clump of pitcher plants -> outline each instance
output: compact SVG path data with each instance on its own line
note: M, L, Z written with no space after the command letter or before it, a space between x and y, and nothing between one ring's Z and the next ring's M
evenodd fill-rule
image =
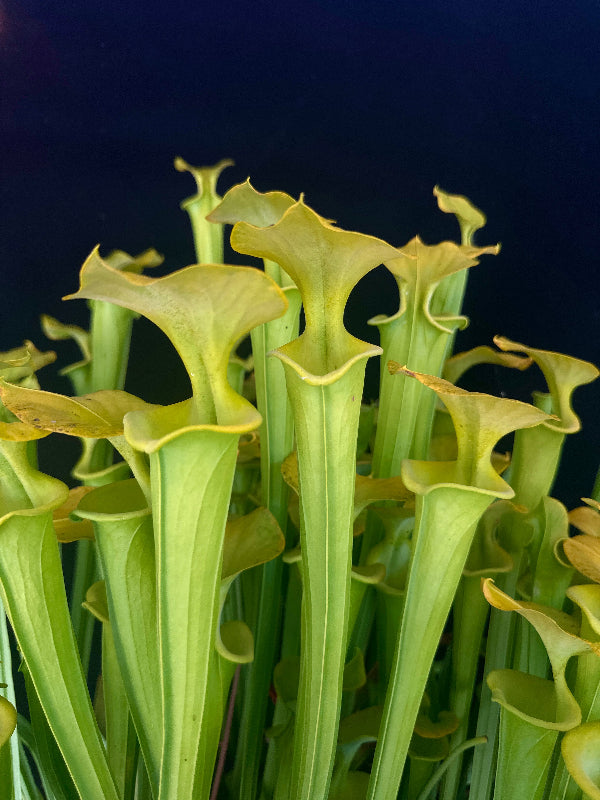
M198 169L177 158L175 166L196 178L197 193L182 203L191 220L197 263L155 278L146 272L163 263L158 252L90 254L80 271L79 288L65 299L89 302L90 330L44 316L45 337L77 342L82 359L62 370L72 384L72 397L45 391L42 370L57 357L30 342L0 354L0 796L9 800L301 800L599 800L600 791L600 481L580 508L569 511L551 494L565 438L580 429L571 394L599 376L595 365L498 336L491 345L454 354L456 333L468 323L462 309L468 270L498 254L499 246L473 243L486 218L467 198L434 189L440 211L457 217L460 239L428 246L417 236L402 247L337 227L299 199L278 191L258 193L247 180L219 197L216 182L229 161ZM189 375L191 397L162 407L124 391L130 340L141 314L168 335ZM398 285L398 312L370 319L376 344L356 338L344 327L344 307L356 283L383 263ZM461 388L462 374L485 363L506 370L538 369L545 384L531 404ZM37 469L36 442L57 432L80 438L81 454L72 471L72 487ZM365 367L369 358L381 358L379 402L362 404ZM260 267L222 263L227 225L233 251ZM67 550L74 550L75 572L66 591L63 564ZM16 670L23 673L27 702L15 701ZM169 373L169 364L152 363L158 381Z

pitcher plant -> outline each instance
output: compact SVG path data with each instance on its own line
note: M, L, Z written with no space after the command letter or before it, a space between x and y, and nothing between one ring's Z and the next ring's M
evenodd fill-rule
M462 309L470 269L491 269L500 246L473 243L487 219L467 198L434 188L438 209L457 218L460 240L426 244L417 236L401 246L340 227L285 191L258 192L248 180L217 194L228 158L211 167L194 167L177 157L174 167L195 177L197 192L180 204L190 217L196 261L183 269L165 270L160 253L91 252L81 269L79 288L64 299L88 301L89 330L44 315L41 329L55 343L71 338L81 350L81 360L60 370L73 388L70 396L48 391L42 376L57 355L26 342L0 354L0 800L584 800L600 799L600 483L581 473L582 507L569 511L552 492L566 437L582 427L572 404L573 391L599 376L592 363L497 336L493 344L456 354L457 333L469 322ZM130 393L126 364L140 314L160 328L171 341L189 377L189 395L158 406ZM398 311L368 320L379 332L379 343L357 339L345 312L349 295L377 268L389 270L398 289ZM530 403L462 388L464 373L483 365L520 371L539 368L540 388ZM59 433L79 438L82 452L66 482L38 469L37 441L62 442ZM381 358L379 402L363 401L366 361ZM168 382L171 364L147 361L157 381Z

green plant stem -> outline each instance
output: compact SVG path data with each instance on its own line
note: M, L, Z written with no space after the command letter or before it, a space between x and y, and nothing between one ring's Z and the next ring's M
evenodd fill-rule
M291 794L298 800L316 799L326 796L330 783L340 710L343 670L346 652L348 616L350 609L350 585L356 438L365 365L365 358L353 363L338 379L330 383L314 383L284 361L289 394L294 412L298 448L303 591L301 633L302 645L300 684L297 704L291 784ZM279 786L275 797L284 799Z
M577 660L577 668L575 682L573 688L573 693L581 709L583 724L600 719L600 660L595 653L587 653L579 656ZM579 800L582 791L574 780L566 766L564 759L559 755L552 785L551 791L548 796L548 800ZM598 635L590 623L587 614L582 613L580 636L589 641L598 641Z
M75 562L70 595L70 608L71 618L84 673L88 673L94 629L96 622L95 617L84 610L83 605L88 588L100 577L99 573L95 543L87 540L81 540L76 543ZM95 440L87 466L90 471L90 476L102 472L112 464L112 448L108 440ZM97 480L91 476L90 480L83 480L86 485L98 485ZM102 351L101 342L97 338L100 332L96 326L97 350ZM92 327L94 328L95 313L92 313ZM107 474L106 480L110 480L111 476ZM102 306L108 306L105 302Z
M129 705L154 793L157 797L162 745L162 707L158 681L149 681L147 675L159 675L159 661L156 634L157 623L155 550L151 515L135 479L100 487L83 498L76 512L79 517L92 519L106 583L107 599L115 649Z
M452 736L450 742L452 747L458 747L467 738L470 710L473 699L481 642L490 607L481 591L480 576L463 576L456 594L453 606L452 682L450 697L450 707L459 720L459 726ZM461 775L462 758L459 753L448 766L441 795L442 800L455 800ZM486 737L481 737L482 741L488 742Z
M413 341L416 336L416 324L417 312L407 287L403 285L400 289L405 310L401 316L370 320L370 324L377 324L380 332L380 343L384 351L381 360L380 394L378 416L372 463L372 473L375 477L382 478L399 474L402 460L409 457L413 436L419 396L423 393L423 387L403 377L399 382L388 371L386 365L388 360L392 359L402 364L408 364L408 357L415 348ZM413 368L426 373L425 364L415 363ZM419 360L413 356L411 362Z
M21 741L20 748L20 757L21 775L20 786L23 800L44 800L38 787L31 767L26 755L23 743ZM45 799L50 800L50 798Z
M164 733L161 775L158 800L174 800L193 796L197 753L210 746L201 739L215 730L215 721L207 717L207 692L211 660L215 645L220 607L219 603L223 537L236 460L239 434L207 430L191 430L177 435L151 454L151 472L158 579L159 645L164 716Z
M258 409L264 419L260 428L261 446L261 476L262 502L273 514L285 537L287 526L287 506L289 489L281 473L281 465L293 448L293 418L285 386L285 376L281 362L274 358L267 359L267 352L286 343L297 335L300 304L300 295L294 286L285 291L290 304L284 316L255 328L251 334L254 359ZM264 733L269 701L269 688L276 658L281 626L281 600L283 567L280 557L260 567L260 583L257 620L255 631L255 655L245 683L238 744L234 766L233 783L241 799L252 800L256 796L261 756L264 749Z
M93 714L69 616L59 553L50 512L34 516L13 515L4 518L0 532L0 574L3 599L21 651L25 658L33 685L79 792L87 800L119 800L107 763L101 738Z
M471 787L474 797L486 800L490 797L494 779L500 711L498 705L493 702L486 678L491 671L505 668L510 663L515 622L514 615L504 613L492 608L489 627L485 659L485 665L476 731L478 736L485 736L488 742L485 748L481 748L475 752L472 770ZM497 583L507 594L514 596L522 559L518 555L515 559L515 566L511 572L498 577Z
M153 796L149 777L143 759L138 759L136 782L136 791L135 800L153 800Z
M31 723L20 715L18 724L23 733L23 742L31 754L38 772L44 793L49 800L79 800L78 795L66 765L40 704L26 667L22 667Z
M540 425L534 428L523 429L516 432L511 464L511 484L515 491L514 503L522 505L533 512L542 498L551 493L566 435L545 425Z
M87 590L99 577L95 546L94 542L86 540L76 542L76 556L70 596L70 604L71 618L84 673L88 673L95 623L94 617L83 610L82 605Z
M92 358L86 380L81 393L86 394L105 389L124 389L134 315L130 310L99 300L91 300L90 345ZM92 541L79 541L76 545L76 554L70 599L71 617L84 672L87 676L96 619L92 615L83 611L82 607L87 590L99 577L96 549ZM107 440L101 439L95 442L87 465L91 477L83 483L97 485L103 481L92 476L102 473L113 464L113 448ZM106 480L110 481L110 476L106 474Z
M416 237L401 251L415 258L411 263L406 259L396 259L386 263L398 282L401 302L399 311L391 317L376 316L368 322L378 326L384 352L381 364L380 399L377 429L373 454L373 473L377 478L399 474L402 461L406 458L427 459L436 398L402 374L398 380L387 372L387 364L390 359L413 370L436 376L440 375L456 328L465 326L467 319L459 316L456 307L462 300L467 268L477 264L479 255L496 252L496 248L462 249L450 242L444 242L431 248L425 245ZM433 302L440 289L441 302ZM448 297L442 287L448 288Z
M417 800L428 800L433 790L443 776L445 772L458 758L462 757L465 750L486 743L487 741L486 736L479 736L464 742L453 749L446 759L439 766L432 775L430 779L423 789Z
M102 668L103 694L105 707L107 759L121 799L126 800L134 800L136 772L139 749L138 741L132 720L117 657L116 650L110 623L105 622L102 626Z
M368 800L396 800L405 761L422 697L433 660L471 544L478 520L493 498L466 487L447 487L439 486L424 495L417 495L416 514L416 543L407 587L406 602L371 775Z

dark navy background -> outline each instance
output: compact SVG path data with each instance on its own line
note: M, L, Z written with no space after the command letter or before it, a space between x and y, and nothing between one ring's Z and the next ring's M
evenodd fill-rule
M478 244L502 242L502 253L472 270L465 308L472 325L459 339L459 349L490 342L496 332L537 347L560 350L600 363L599 218L600 8L596 0L553 2L436 0L359 2L167 1L0 0L0 272L2 300L0 350L15 346L26 337L47 348L37 321L41 311L84 325L84 303L61 304L59 297L76 289L78 268L95 243L136 252L152 245L165 253L168 271L194 261L187 216L177 206L194 188L191 177L174 172L171 159L178 154L197 165L232 156L237 166L224 172L221 190L250 176L258 190L282 189L294 195L304 191L309 204L344 227L374 234L400 246L417 232L429 243L457 235L453 220L437 211L432 186L469 196L488 216L488 226L478 235ZM584 433L570 439L558 494L571 505L590 490L600 453L599 384L578 390L575 404L584 421ZM149 400L172 402L188 393L181 370L162 365L163 338L142 322L137 323L129 388ZM348 327L365 339L374 334L363 322L373 314L397 310L393 286L379 269L351 299ZM522 378L522 389L498 370L489 389L526 399L530 388L544 385L533 375ZM68 391L53 367L47 368L45 385ZM63 365L76 354L57 345Z

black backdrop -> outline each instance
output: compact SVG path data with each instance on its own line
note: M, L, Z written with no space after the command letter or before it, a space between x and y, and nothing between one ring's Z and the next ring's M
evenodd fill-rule
M171 159L178 154L198 165L233 156L237 166L223 174L222 190L250 175L258 190L282 189L294 195L304 190L308 204L344 227L378 235L399 246L418 232L429 243L456 235L452 220L438 212L431 192L434 185L469 196L489 217L477 243L503 242L502 254L472 269L465 309L473 321L457 342L461 349L490 341L495 332L537 346L600 362L599 217L599 71L600 7L595 0L525 3L520 0L444 0L356 2L183 1L0 0L0 270L2 302L0 350L15 346L26 337L47 348L37 321L41 310L83 325L87 314L83 303L62 304L59 298L77 287L77 270L94 244L136 252L152 245L165 253L169 271L194 260L187 220L177 203L194 190L191 177L174 172ZM584 422L584 433L569 441L558 495L570 505L589 492L600 452L599 385L578 390L576 407ZM160 364L166 345L148 324L137 324L128 388L149 400L172 402L187 392L181 371ZM375 313L396 311L389 281L380 269L351 299L348 324L358 336L374 337L363 321ZM513 390L512 379L495 376L493 389L526 394L538 383L533 376ZM69 391L50 366L45 385ZM60 347L62 364L76 354Z

